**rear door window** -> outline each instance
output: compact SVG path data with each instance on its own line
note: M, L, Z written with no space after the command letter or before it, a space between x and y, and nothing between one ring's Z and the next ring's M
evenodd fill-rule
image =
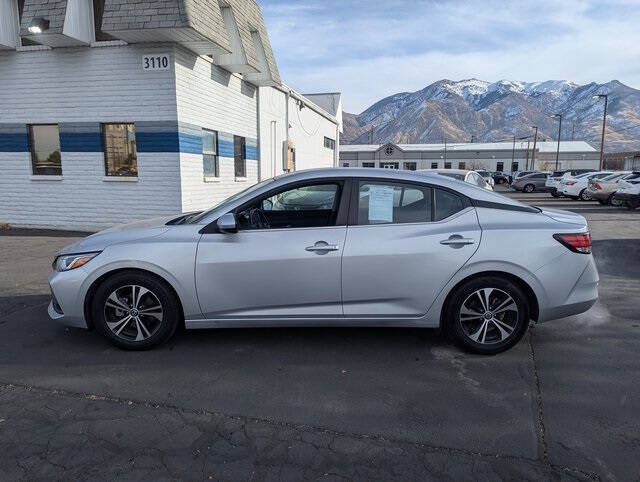
M432 218L432 197L431 188L408 184L396 183L361 181L359 185L358 202L358 225L417 223L431 222Z
M434 214L435 212L434 220L439 221L447 218L464 209L465 205L463 198L449 191L442 190L435 188L435 205Z

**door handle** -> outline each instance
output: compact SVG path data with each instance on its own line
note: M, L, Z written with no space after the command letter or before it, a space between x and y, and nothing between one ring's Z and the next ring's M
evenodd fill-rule
M305 250L311 252L323 252L336 251L340 248L336 245L331 245L323 241L319 241L312 246L306 247Z
M440 241L440 244L445 245L458 246L475 244L475 240L470 238L465 238L459 235L451 235L448 239Z

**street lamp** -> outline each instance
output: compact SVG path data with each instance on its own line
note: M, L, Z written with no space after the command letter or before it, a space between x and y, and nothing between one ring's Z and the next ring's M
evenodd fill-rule
M605 136L606 119L607 115L608 99L608 94L597 94L592 96L593 99L598 99L603 98L605 99L604 108L603 122L602 131L601 143L600 156L600 164L599 169L602 170L603 168L603 156Z
M538 127L536 126L531 126L534 130L535 128L534 142L532 154L532 160L531 169L534 170L535 170L535 155L537 139Z
M559 169L559 154L561 137L562 119L562 114L557 113L550 116L553 118L558 118L559 120L558 141L557 146L556 163L555 170L558 171Z
M33 18L28 27L28 31L33 34L39 34L49 29L50 21L41 17Z

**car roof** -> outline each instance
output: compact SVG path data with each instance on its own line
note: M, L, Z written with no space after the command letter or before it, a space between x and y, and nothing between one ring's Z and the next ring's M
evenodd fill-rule
M470 172L472 172L470 170L460 169L421 169L416 171L417 172L425 172L423 173L429 172L441 174L445 174L449 173L454 174L461 174L465 175Z

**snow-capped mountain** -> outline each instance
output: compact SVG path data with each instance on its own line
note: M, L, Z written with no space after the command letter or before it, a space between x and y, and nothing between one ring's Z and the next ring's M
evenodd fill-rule
M583 85L563 80L552 80L541 82L525 82L506 80L491 83L475 79L457 81L440 80L419 91L399 93L381 100L358 115L344 113L345 131L342 139L343 143L381 143L389 141L408 143L442 142L445 137L450 142L478 141L487 142L526 136L533 133L532 125L539 126L539 139L557 140L559 122L550 116L556 113L563 114L562 140L585 140L599 148L603 110L603 100L592 99L595 94L609 94L606 151L640 150L640 91L627 86L616 80L603 84L592 83Z

